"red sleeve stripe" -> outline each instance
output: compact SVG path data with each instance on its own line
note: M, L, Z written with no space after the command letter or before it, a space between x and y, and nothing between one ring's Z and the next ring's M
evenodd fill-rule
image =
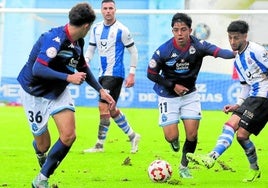
M213 54L214 57L217 57L218 51L219 53L220 48L216 48L216 49Z
M43 65L48 66L48 62L45 61L39 58L38 58L35 60Z
M159 74L157 72L152 70L153 69L148 69L147 72L154 75Z

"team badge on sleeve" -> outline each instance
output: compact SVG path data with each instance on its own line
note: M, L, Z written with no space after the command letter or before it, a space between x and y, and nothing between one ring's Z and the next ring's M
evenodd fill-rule
M56 57L57 53L57 51L55 47L51 47L46 50L46 54L49 58L53 58Z
M151 68L155 68L157 64L155 60L153 59L151 59L149 63L149 67Z

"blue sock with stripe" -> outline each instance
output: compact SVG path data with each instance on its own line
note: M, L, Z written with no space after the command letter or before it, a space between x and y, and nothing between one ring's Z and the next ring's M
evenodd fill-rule
M225 124L222 131L221 135L219 136L215 147L211 153L210 154L211 157L215 159L216 159L226 151L232 143L232 140L233 142L235 132L233 128L227 124Z

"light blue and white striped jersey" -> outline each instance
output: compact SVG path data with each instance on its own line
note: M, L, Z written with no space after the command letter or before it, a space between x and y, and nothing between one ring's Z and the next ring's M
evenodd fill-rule
M268 53L266 49L262 46L258 44L253 42L249 42L248 46L246 47L244 51L236 56L234 64L237 71L241 83L246 82L249 86L250 84L250 89L249 96L255 96L264 97L268 98L268 76L267 78L268 72Z
M134 41L132 37L128 28L118 21L113 24L109 26L104 25L103 21L94 25L91 31L90 35L89 44L97 47L99 56L100 57L99 76L113 76L125 78L124 53L125 47L130 47L134 45Z

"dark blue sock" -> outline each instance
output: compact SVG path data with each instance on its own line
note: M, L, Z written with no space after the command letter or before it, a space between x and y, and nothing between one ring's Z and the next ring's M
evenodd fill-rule
M46 162L44 164L41 170L41 173L48 178L49 178L49 176L53 174L54 170L57 168L60 163L65 157L69 151L71 147L72 146L67 146L62 143L60 139L58 139L58 140L50 150L47 156Z

